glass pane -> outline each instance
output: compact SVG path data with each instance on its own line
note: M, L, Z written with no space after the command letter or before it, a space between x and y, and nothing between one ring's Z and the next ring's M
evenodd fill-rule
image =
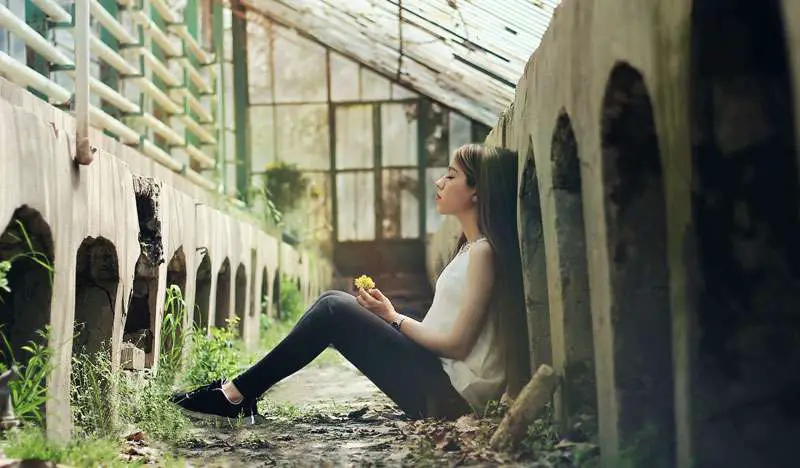
M270 106L254 106L249 108L249 121L250 129L249 138L252 158L251 167L253 172L261 172L265 170L267 165L276 160L275 151L275 141L273 121L273 108Z
M330 55L331 65L331 79L332 83L331 90L331 97L333 101L355 101L359 99L359 67L357 63L346 58L338 54L332 52Z
M418 128L416 114L416 104L381 104L382 148L382 165L386 167L407 166L418 166Z
M341 173L337 175L337 191L338 211L337 215L338 225L338 241L374 240L375 236L375 192L374 175L372 171L361 171L350 173Z
M314 43L285 28L274 26L273 54L275 98L275 102L327 102L327 92L325 58L325 49L321 46Z
M248 73L250 104L272 103L272 95L273 89L269 66L269 62L271 50L270 38L267 23L259 23L251 21L248 24Z
M390 83L387 79L368 69L361 67L361 78L362 100L386 100L390 99L391 90Z
M452 154L456 149L465 144L472 142L472 124L470 119L456 112L451 111L449 117L449 153Z
M309 181L307 196L302 199L302 204L294 211L285 215L286 226L299 227L302 239L313 239L318 242L330 242L332 219L331 214L332 206L329 174L324 172L307 172L303 174Z
M374 161L372 105L359 105L357 106L338 106L335 111L336 127L336 169L362 168L373 168Z
M426 234L434 234L439 227L444 217L437 212L435 200L436 188L433 182L446 173L446 167L426 168L426 179L424 184L425 194L426 218Z
M383 238L419 238L419 185L417 169L395 170L382 170L382 207L381 226Z
M449 125L448 124L448 110L440 105L435 103L428 103L427 110L427 118L426 133L422 136L425 140L425 146L427 154L427 166L434 167L448 166L450 158L448 140Z
M328 170L330 166L328 120L327 104L312 104L310 105L293 105L277 106L277 136L278 150L277 159L289 163L297 164L301 169L312 170Z

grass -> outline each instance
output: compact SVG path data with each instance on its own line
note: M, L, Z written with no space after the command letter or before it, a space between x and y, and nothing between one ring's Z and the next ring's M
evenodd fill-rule
M76 439L65 445L59 445L48 440L42 429L36 426L29 425L6 433L6 439L1 446L6 456L13 459L32 460L30 459L45 460L77 467L93 467L97 466L110 467L120 467L141 466L143 464L127 462L120 459L121 442L105 438L91 439Z

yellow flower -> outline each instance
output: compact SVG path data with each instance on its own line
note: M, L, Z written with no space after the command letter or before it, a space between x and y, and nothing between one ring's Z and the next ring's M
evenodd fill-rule
M372 278L366 275L362 275L355 279L355 284L356 288L362 288L367 290L375 288L375 284Z

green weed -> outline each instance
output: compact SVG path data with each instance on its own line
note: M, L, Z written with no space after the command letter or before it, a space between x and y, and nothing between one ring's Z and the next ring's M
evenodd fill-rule
M109 397L116 388L111 389L117 377L112 371L109 350L103 349L92 354L83 353L73 356L72 361L71 384L71 408L74 422L78 433L85 436L100 436L110 433L115 430L115 413Z
M0 261L0 293L7 293L11 292L8 283L7 275L11 268L11 262L6 260L7 261ZM0 295L0 303L4 302L3 301L2 295Z
M7 456L13 459L29 460L33 459L50 461L61 464L65 464L77 467L93 467L97 466L110 467L120 467L141 466L141 463L131 463L122 461L119 456L121 447L120 443L109 439L77 439L64 446L49 441L41 428L33 426L26 426L6 434L7 439L3 444L3 450Z
M176 285L170 285L167 289L164 311L164 315L161 328L161 351L159 364L160 372L168 374L165 378L173 378L180 369L185 346L192 339L192 334L184 332L189 319L187 306L180 287Z
M7 365L0 361L0 372L4 372L11 368L17 377L9 383L12 401L17 417L24 421L43 422L42 409L47 400L46 378L52 369L52 349L33 340L22 346L21 350L30 356L23 362L18 361L5 334L0 329L0 338L3 348L0 352L11 365ZM43 342L47 343L50 333L49 325L43 330L37 331Z
M189 386L196 386L205 384L213 380L224 377L233 378L242 368L242 356L241 347L238 338L238 316L227 320L226 327L222 328L212 327L208 334L195 333L190 349L188 363L185 374L182 379L183 383Z
M280 284L280 320L293 323L301 316L304 311L303 297L294 280L282 274Z

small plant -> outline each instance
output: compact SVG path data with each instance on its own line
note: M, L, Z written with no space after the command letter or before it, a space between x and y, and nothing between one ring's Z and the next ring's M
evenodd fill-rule
M303 313L304 307L302 296L295 282L286 275L282 275L280 286L280 306L281 320L285 321L294 322Z
M283 218L283 214L275 205L272 194L266 186L261 186L253 185L249 191L249 198L253 204L260 200L264 203L264 210L263 217L266 222L276 226L280 226Z
M140 373L121 372L117 380L119 399L119 419L122 424L139 428L149 436L159 440L166 440L175 441L184 436L189 423L178 407L168 402L168 397L172 392L172 375L162 376L161 372L148 378Z
M20 348L30 356L24 363L18 361L8 340L4 333L0 330L0 338L4 349L0 351L9 365L0 362L0 373L12 368L18 377L9 383L12 401L16 414L21 420L39 423L43 422L42 409L47 400L46 378L52 369L52 360L53 350L46 345L32 340ZM35 332L40 336L43 343L47 343L50 333L49 325L46 329Z
M191 358L183 380L186 385L193 386L205 384L212 380L224 377L232 377L240 370L241 354L237 341L238 337L238 317L234 317L227 320L227 325L223 328L212 327L209 334L195 333L190 352Z
M173 378L180 368L185 344L192 338L183 332L189 318L187 305L179 285L170 285L167 289L161 332L161 352L159 364L161 372L169 373Z
M71 408L76 429L84 436L102 436L114 431L114 414L109 397L112 391L112 385L117 377L111 370L110 350L102 349L92 354L80 353L72 357L71 388Z
M7 293L11 291L8 285L7 275L11 268L11 262L6 260L7 261L0 261L0 293ZM3 300L2 295L0 295L0 304Z

